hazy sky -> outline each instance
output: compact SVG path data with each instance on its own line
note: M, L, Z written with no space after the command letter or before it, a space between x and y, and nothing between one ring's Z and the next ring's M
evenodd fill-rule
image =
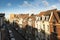
M60 0L0 0L0 14L2 12L6 14L7 15L11 13L35 13L35 14L40 12L41 11L49 9L51 9L55 8L60 9Z

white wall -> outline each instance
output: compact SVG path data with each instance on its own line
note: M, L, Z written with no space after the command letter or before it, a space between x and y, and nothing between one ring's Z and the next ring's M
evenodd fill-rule
M28 25L32 26L32 19L30 19L32 18L28 19Z
M20 27L21 28L22 28L23 20L21 17L19 20L19 23L18 23Z
M48 35L50 33L50 29L49 22L47 21L44 22L45 26L45 31Z
M42 21L44 21L45 20L45 16L43 14L42 16Z
M23 20L21 17L19 20L19 24L22 24Z

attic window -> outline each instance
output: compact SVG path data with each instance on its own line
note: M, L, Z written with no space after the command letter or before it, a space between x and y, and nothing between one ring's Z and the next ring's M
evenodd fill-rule
M39 19L42 20L42 17Z

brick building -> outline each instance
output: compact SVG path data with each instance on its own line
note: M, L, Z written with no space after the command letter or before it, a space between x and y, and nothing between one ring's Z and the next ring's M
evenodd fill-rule
M60 11L56 9L52 9L54 10L50 10L43 12L42 11L39 15L41 16L42 15L46 16L49 15L49 19L48 23L44 23L47 25L49 22L49 26L50 34L48 35L51 35L51 38L49 39L54 40L58 40L56 39L60 40L60 30L59 32L60 28L60 13L59 15Z

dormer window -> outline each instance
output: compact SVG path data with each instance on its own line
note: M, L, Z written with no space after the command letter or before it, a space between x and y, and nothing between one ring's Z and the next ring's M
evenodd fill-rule
M40 20L42 20L42 17L40 17Z

